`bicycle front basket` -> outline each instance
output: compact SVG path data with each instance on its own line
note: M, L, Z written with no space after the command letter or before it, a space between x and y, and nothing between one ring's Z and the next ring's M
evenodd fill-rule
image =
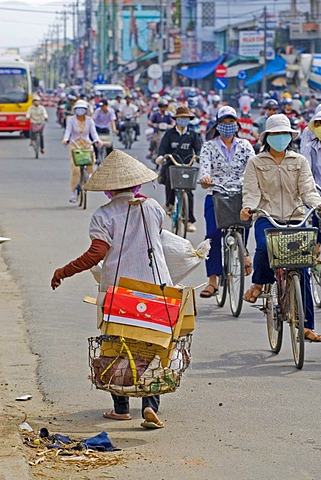
M242 208L242 193L237 193L231 194L214 192L216 193L213 196L214 207L216 223L217 227L223 229L229 228L231 226L239 226L249 228L251 225L251 220L245 221L240 220L240 212Z
M315 250L317 239L318 228L283 228L282 229L270 228L265 230L267 244L267 248L270 266L272 268L295 268L312 267L315 263L315 259L316 255Z
M197 167L179 166L175 166L173 165L169 167L170 180L171 188L174 189L182 189L193 190L196 188L198 173L199 169Z
M72 150L72 155L74 163L77 166L83 166L92 165L94 162L94 154L92 149L84 148L76 148Z

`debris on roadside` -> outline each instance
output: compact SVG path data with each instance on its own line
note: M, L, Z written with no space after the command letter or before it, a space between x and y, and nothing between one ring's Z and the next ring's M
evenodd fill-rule
M32 399L32 395L28 394L27 395L23 395L15 398L16 401L27 401L31 399Z
M57 434L50 434L47 428L43 427L38 432L34 431L30 425L25 420L19 425L24 444L34 450L35 456L29 461L29 465L36 466L43 462L64 461L82 468L89 468L93 466L113 466L123 462L121 456L115 454L111 456L111 452L120 451L120 449L115 448L109 439L108 434L104 431L94 437L78 440L65 435Z

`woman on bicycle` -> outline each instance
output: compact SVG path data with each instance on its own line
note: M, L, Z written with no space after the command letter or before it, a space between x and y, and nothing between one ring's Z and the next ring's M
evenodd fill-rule
M133 201L135 197L140 196L143 201L144 213L149 236L153 245L154 257L157 262L160 277L165 284L172 285L170 274L166 263L159 233L165 220L165 213L161 206L153 199L137 195L141 185L157 179L157 174L132 157L119 150L113 150L101 164L86 184L86 189L94 191L103 191L111 201L102 206L93 214L89 229L91 244L88 250L78 258L54 272L51 282L51 286L54 291L61 283L63 279L89 269L103 260L100 288L100 292L107 292L109 286L117 285L119 277L128 277L147 282L155 283L151 266L147 255L146 238L146 233L142 223L141 211L138 205L133 207L128 218L127 235L122 246L122 239L125 226L129 203ZM159 395L142 398L142 414L144 421L141 425L146 428L160 428L164 426L157 414L159 403ZM130 420L129 405L129 397L112 394L114 409L103 414L104 418L116 420ZM115 280L120 253L122 257L118 276Z
M199 294L203 298L210 298L218 292L217 276L222 275L221 231L216 225L213 202L213 195L217 189L206 185L213 183L220 184L227 188L240 189L242 185L243 176L246 165L250 158L255 155L254 151L248 140L238 138L237 134L239 127L237 120L237 115L235 109L229 106L225 106L218 109L216 120L211 133L212 139L204 143L201 151L200 158L201 169L200 174L200 180L203 184L202 187L209 190L205 200L204 214L206 223L206 238L211 239L211 247L209 256L206 262L206 267L208 279L208 286ZM251 258L246 251L245 264L245 272L248 276L252 270ZM246 229L246 241L248 237L248 229Z
M80 167L75 165L71 153L74 148L85 148L91 145L91 142L97 142L99 146L103 145L97 133L93 119L89 116L87 114L89 106L87 102L83 100L79 100L75 103L74 110L74 115L67 120L67 125L62 142L65 146L70 142L70 182L72 194L69 201L74 204L77 200L77 187L80 181ZM88 174L93 174L93 165L88 165L87 170Z
M291 128L290 120L283 114L277 114L268 118L265 131L261 133L260 138L263 150L249 161L244 175L243 194L243 208L240 215L242 220L249 219L251 209L261 208L265 210L279 223L301 221L304 217L304 205L315 207L321 207L321 197L317 192L312 174L306 158L291 149L291 141L299 134ZM245 292L245 300L251 303L255 303L263 288L263 284L271 284L275 282L274 273L269 264L264 230L272 226L268 219L259 215L255 223L256 249L254 259L253 285ZM306 320L305 337L311 341L321 342L321 335L314 333L314 315L310 284L310 277L308 269L304 268L301 275L301 290L305 303L304 307Z

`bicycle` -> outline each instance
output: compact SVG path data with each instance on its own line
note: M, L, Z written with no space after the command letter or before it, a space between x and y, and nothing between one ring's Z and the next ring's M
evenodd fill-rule
M183 162L179 155L173 154L165 154L164 160L169 159L174 164L169 167L169 172L171 189L175 190L175 197L173 209L171 210L170 214L172 221L172 232L184 238L186 238L189 215L189 200L187 192L196 188L197 179L199 168L191 166L197 160L197 156L193 155L188 163L183 163ZM176 156L179 161L174 160Z
M102 141L103 145L101 147L97 147L97 155L96 164L99 165L105 159L107 155L113 151L112 136L111 138L110 130L107 128L102 128L96 127L98 133L101 141Z
M32 145L34 149L35 154L35 158L38 159L41 146L41 137L43 134L44 129L45 125L44 123L31 123L31 131Z
M213 199L216 223L217 227L221 229L222 241L222 273L219 277L218 282L218 291L216 295L216 301L218 306L222 308L225 304L228 292L231 312L234 317L238 317L242 311L245 281L245 255L247 251L244 246L245 232L245 228L251 227L251 222L245 222L240 220L239 213L242 207L242 195L240 189L235 189L227 188L220 184L205 184L218 189L214 192Z
M304 328L305 316L300 285L300 269L313 266L315 262L315 249L318 229L311 227L302 228L305 223L316 209L311 208L302 221L296 224L281 225L273 219L269 213L259 208L250 211L249 214L261 213L270 221L274 228L269 228L265 230L270 267L274 270L276 281L274 285L268 284L263 286L262 294L258 297L263 299L263 306L262 310L266 316L268 337L272 352L278 354L281 348L283 337L283 322L289 323L293 356L296 367L302 369L304 362Z
M75 147L72 151L72 157L75 165L80 168L80 180L77 186L78 205L84 209L86 209L87 205L87 191L83 189L83 186L86 182L88 178L87 167L88 165L92 165L94 162L94 154L92 146L88 147L79 147L76 142L72 141Z
M314 302L314 303L317 308L321 308L321 269L313 268L310 269L311 281L311 289ZM321 187L317 184L316 183L316 187L320 194L321 190Z

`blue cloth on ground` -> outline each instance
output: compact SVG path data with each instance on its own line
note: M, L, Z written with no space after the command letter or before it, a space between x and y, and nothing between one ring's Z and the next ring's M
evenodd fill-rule
M113 451L117 450L112 444L106 432L104 431L99 434L93 437L86 439L82 440L82 442L88 449L100 451Z

